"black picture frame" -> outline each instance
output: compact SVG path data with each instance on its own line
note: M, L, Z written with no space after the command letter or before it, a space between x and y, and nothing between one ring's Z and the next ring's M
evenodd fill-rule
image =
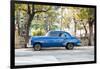
M47 66L45 67L50 66L55 66L66 65L70 65L85 64L89 64L96 63L97 62L96 47L97 47L96 42L96 6L94 5L88 5L74 4L68 4L64 3L66 4L62 3L56 3L42 2L28 1L11 1L10 4L11 5L10 8L11 8L10 11L11 14L10 15L11 20L9 21L11 21L10 24L10 46L11 44L10 49L11 49L10 52L10 66L12 69L15 68L22 68L37 67L44 67ZM22 4L22 3L25 4L34 4L47 5L51 5L62 6L66 6L79 7L83 7L94 8L95 10L95 34L94 38L95 36L94 45L95 45L94 50L94 61L90 61L78 62L62 63L56 63L50 64L46 64L32 65L27 65L15 66L15 46L14 48L15 44L14 42L15 40L14 36L15 34L15 27L14 22L15 18L14 13L15 8L14 10L15 4L15 3Z

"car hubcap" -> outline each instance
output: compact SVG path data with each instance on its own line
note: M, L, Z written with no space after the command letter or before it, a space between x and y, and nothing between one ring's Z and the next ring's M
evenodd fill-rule
M40 45L38 44L35 45L35 50L40 50Z
M73 45L72 44L68 44L68 48L71 49L73 48Z

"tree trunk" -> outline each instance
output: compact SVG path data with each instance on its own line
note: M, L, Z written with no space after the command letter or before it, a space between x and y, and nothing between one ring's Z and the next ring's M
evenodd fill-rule
M91 19L89 19L89 41L88 45L91 46L92 45L92 41L93 31L93 20Z
M27 44L29 40L29 32L30 26L34 16L37 12L48 12L46 11L50 10L50 8L45 11L43 10L38 11L34 11L34 4L32 4L32 9L29 3L27 7L28 7L27 15L28 13L28 20L26 24L26 29L25 42L25 47L27 47Z
M21 46L20 45L21 43L19 37L21 36L20 33L20 26L19 28L20 21L19 23L20 19L20 11L19 9L16 13L16 18L15 31L15 48L20 48Z
M75 23L75 30L74 31L76 37L76 21Z
M83 23L82 22L85 32L85 37L87 37L87 32L86 25Z
M31 23L35 14L34 11L34 5L32 5L32 12L31 14L31 9L28 3L28 13L27 11L28 16L28 20L26 24L26 29L25 42L25 49L27 46L27 44L29 40L29 31Z
M74 19L74 24L75 22L74 27L74 33L76 37L76 29L77 23L75 17Z

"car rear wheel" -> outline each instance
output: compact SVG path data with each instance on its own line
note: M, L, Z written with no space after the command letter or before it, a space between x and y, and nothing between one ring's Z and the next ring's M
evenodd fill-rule
M38 44L34 44L34 49L35 51L39 51L41 48L41 44L37 43Z
M74 48L74 44L73 43L69 43L66 45L66 49L71 50Z

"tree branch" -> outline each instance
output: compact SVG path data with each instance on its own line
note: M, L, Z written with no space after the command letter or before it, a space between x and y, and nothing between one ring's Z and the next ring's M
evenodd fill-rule
M50 10L51 8L46 9L48 10L43 10L35 11L34 13L46 12Z

